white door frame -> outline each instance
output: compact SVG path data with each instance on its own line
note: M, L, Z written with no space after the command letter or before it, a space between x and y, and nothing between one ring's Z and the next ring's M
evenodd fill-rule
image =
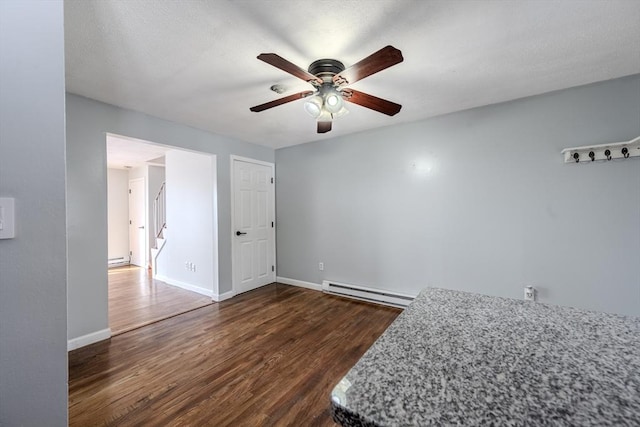
M230 155L230 162L231 206L231 228L230 233L232 245L231 244L232 270L232 291L235 296L238 292L238 285L236 282L236 268L239 268L235 264L235 255L237 247L237 240L235 234L236 229L235 218L235 184L234 161L240 161L265 166L271 168L271 175L273 180L275 180L275 164L250 158L234 155ZM271 234L274 268L273 272L274 276L274 281L277 276L277 272L276 233L276 229L277 225L275 219L275 181L274 183L271 204L271 215L274 220L274 227L271 228Z

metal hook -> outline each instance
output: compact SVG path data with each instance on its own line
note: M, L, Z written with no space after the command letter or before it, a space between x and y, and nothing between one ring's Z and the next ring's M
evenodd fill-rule
M590 159L591 157L591 161L595 161L595 155L594 151L590 151L589 154Z
M630 153L629 152L628 148L627 147L623 147L621 151L621 152L624 157L624 158L628 158Z
M576 152L573 154L573 158L574 158L576 163L580 162L579 161L579 156L580 156L578 152Z
M607 149L604 151L605 157L606 155L607 160L611 160L612 159L611 152L609 149Z

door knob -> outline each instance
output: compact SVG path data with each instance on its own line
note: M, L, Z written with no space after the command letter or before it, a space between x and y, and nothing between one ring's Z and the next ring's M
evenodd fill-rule
M137 227L140 229L144 229L146 227L142 226Z
M246 232L236 231L236 236L244 235L248 234Z

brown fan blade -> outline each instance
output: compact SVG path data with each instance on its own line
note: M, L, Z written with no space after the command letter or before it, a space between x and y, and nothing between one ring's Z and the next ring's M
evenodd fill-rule
M330 131L332 127L332 121L330 120L328 121L318 121L317 124L317 133L326 133Z
M403 61L403 57L401 51L389 45L383 48L348 68L333 77L333 82L338 85L342 85L351 84L366 77L376 73L397 64Z
M290 102L300 99L304 98L313 94L315 91L306 91L298 93L289 96L272 101L256 106L250 108L251 111L255 112L259 112Z
M341 91L344 100L348 101L390 116L396 115L401 109L403 107L399 104L361 92L348 88Z
M274 53L263 53L257 56L257 59L261 60L292 75L310 83L322 84L323 82L321 79Z

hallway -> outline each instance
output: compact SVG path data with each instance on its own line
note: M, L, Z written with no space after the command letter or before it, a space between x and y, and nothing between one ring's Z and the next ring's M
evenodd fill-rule
M108 273L109 293L109 325L113 336L202 307L212 304L212 298L170 285L152 278L150 270L131 265L109 269Z

